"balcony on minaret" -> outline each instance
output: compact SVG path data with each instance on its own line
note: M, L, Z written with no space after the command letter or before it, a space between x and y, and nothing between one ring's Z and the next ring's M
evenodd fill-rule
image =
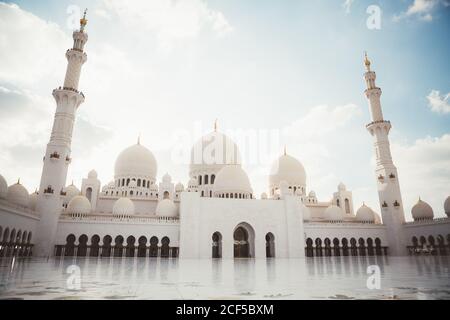
M45 189L44 190L44 194L48 194L47 195L55 193L54 192L54 191L50 185Z
M60 159L60 156L56 151L51 154L50 155L50 159L52 159L56 160Z
M70 51L72 50L83 53L83 50L76 48L70 48L72 49L67 49L66 54Z
M389 125L391 124L389 120L377 120L379 121L374 121L370 123L367 126L366 124L366 128L370 128L369 127L374 125L377 124L389 124Z
M57 91L58 90L66 90L74 92L81 95L84 99L85 97L83 93L83 92L77 90L73 88L67 87L58 87L58 88L53 90L53 93Z

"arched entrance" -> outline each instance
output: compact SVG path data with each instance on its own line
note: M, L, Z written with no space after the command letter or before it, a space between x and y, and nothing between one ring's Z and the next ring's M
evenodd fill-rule
M114 257L122 257L123 255L123 246L124 238L120 235L115 238L114 255Z
M126 257L134 257L135 255L135 237L133 236L129 236L127 239L126 253Z
M313 249L314 251L313 246L313 240L310 238L309 237L306 241L306 256L308 257L312 257L314 256Z
M234 258L249 258L254 257L254 239L255 237L253 228L249 224L245 223L240 223L236 228L233 233L234 243Z
M100 237L99 235L94 235L93 237L92 235L91 241L90 256L93 257L98 257L99 253L99 249Z
M71 234L67 236L66 241L65 252L65 256L71 257L74 256L75 248L75 243L76 239L75 235Z
M150 244L149 257L158 257L158 245L159 241L157 237L156 236L152 236L150 240Z
M147 253L147 246L146 248L147 243L147 239L145 236L141 236L138 240L138 257L146 257Z
M161 241L161 252L160 254L161 258L169 258L170 254L170 239L167 237L163 237Z
M275 239L274 235L270 232L268 233L267 233L265 238L266 242L266 258L274 258L275 256Z
M110 257L111 255L111 248L112 238L110 235L106 235L103 239L103 243L101 257Z
M212 236L212 242L213 240L212 247L212 258L222 258L222 234L221 236L220 232L215 232Z
M87 235L84 234L79 237L79 243L77 252L77 256L80 257L85 257L87 253L87 245L88 239Z

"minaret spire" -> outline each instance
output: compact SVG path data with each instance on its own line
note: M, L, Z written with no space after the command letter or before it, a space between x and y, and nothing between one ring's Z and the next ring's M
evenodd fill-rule
M368 60L368 55L366 50L365 52L364 62L366 69L367 73L368 72L372 71L370 69L371 63L369 59Z
M217 132L218 130L218 119L216 119L214 123L214 131Z
M372 118L372 122L367 125L367 129L374 139L374 144L376 163L376 167L375 171L377 179L377 185L383 222L386 226L390 254L395 255L406 255L406 247L403 236L403 224L405 221L403 205L399 183L397 169L394 165L390 149L389 134L391 127L390 121L384 120L381 105L381 89L377 87L375 82L376 78L375 72L371 70L371 63L368 58L366 53L364 62L366 69L364 76L367 88L365 93L368 100Z
M88 9L86 8L84 12L83 17L84 18L80 19L80 32L84 32L84 30L87 24L88 20L86 19L87 11Z
M80 19L80 30L73 31L73 44L72 48L66 51L66 57L68 62L63 86L53 90L53 96L56 102L56 108L50 140L47 145L40 184L38 201L36 210L40 214L41 218L37 226L36 245L34 254L38 256L50 256L53 252L58 220L62 209L62 197L60 192L66 185L68 167L71 162L71 146L74 124L78 107L84 102L85 98L82 92L78 91L80 77L82 65L87 61L87 56L83 49L88 39L88 35L84 30L87 23L86 14L86 10L82 19Z

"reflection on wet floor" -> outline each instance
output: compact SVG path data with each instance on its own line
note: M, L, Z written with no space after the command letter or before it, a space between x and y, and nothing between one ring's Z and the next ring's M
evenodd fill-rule
M58 258L52 259L8 258L0 259L0 299L450 299L450 257L442 256L412 257L388 257L384 256L346 257L321 257L302 259L265 259L259 260L249 259L223 260L217 259L191 260L140 258ZM380 288L371 290L367 287L368 267L374 265L379 267ZM73 280L77 273L67 274L68 267L79 271L79 282ZM79 283L78 287L73 288L72 283Z

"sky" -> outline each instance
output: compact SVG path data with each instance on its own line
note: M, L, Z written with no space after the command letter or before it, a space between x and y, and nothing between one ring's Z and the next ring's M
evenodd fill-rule
M443 203L450 191L450 0L365 1L361 0L297 1L185 0L102 0L88 1L31 1L0 2L0 172L11 185L19 178L31 193L38 187L42 168L42 158L50 135L55 106L51 91L62 84L67 64L64 54L72 45L71 35L81 11L88 7L88 42L85 48L89 59L82 69L80 88L87 98L77 112L68 179L78 185L91 169L96 170L103 185L113 180L115 159L122 150L136 142L140 134L142 144L153 152L158 162L158 180L168 172L175 182L188 183L190 148L201 135L212 131L216 118L220 130L234 139L240 147L244 166L256 195L266 191L271 164L283 151L285 144L288 153L301 161L306 170L308 191L314 190L320 201L329 201L341 181L352 191L356 209L364 202L380 213L376 187L373 141L364 126L371 121L365 95L363 55L366 50L377 74L377 85L383 90L382 101L384 116L394 125L390 135L393 158L398 170L407 219L411 219L410 210L420 197L432 206L437 217L444 216Z

